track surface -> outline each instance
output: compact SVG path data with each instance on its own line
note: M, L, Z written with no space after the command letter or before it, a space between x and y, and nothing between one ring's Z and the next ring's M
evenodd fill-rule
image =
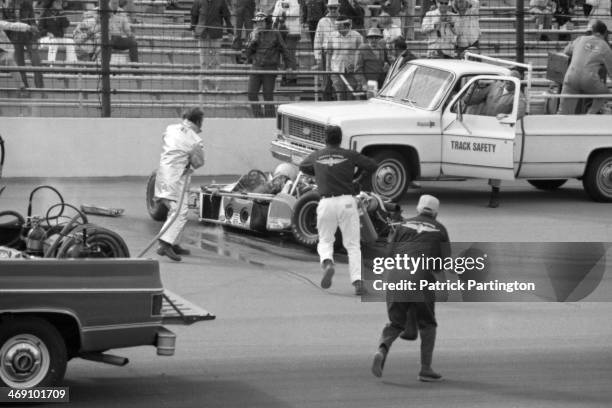
M384 304L361 302L352 293L345 264L341 264L330 291L320 290L317 256L277 236L265 237L201 225L194 220L187 225L187 245L194 254L181 263L160 259L164 286L216 314L217 320L187 327L173 326L178 338L176 355L170 358L156 357L154 348L119 349L113 353L131 358L131 363L123 369L74 359L69 365L66 380L71 392L71 406L80 407L553 407L609 407L612 400L612 303L598 302L562 303L446 303L437 305L439 328L433 366L444 375L446 381L436 384L418 383L418 342L396 341L381 380L370 375L370 365L380 331L387 320ZM485 208L488 190L484 182L471 181L456 183L423 183L423 189L412 191L402 204L406 215L411 215L420 193L434 194L442 200L440 220L446 225L453 241L545 242L550 241L591 241L612 242L612 206L589 201L577 181L554 193L539 192L523 182L504 186L500 209ZM161 226L147 217L144 206L144 179L55 181L46 180L61 190L67 201L125 208L123 218L91 217L92 221L121 233L135 256ZM41 180L20 181L1 180L8 188L0 199L0 208L26 212L28 192ZM55 202L50 196L42 195L34 213ZM612 299L612 287L599 288L600 297ZM157 257L152 250L147 256Z

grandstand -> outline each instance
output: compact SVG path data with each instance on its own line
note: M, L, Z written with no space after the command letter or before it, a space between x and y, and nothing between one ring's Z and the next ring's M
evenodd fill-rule
M139 63L128 63L125 53L114 54L111 60L111 117L174 117L186 106L197 104L203 107L209 117L248 117L252 115L246 92L250 66L235 63L239 51L232 49L230 39L225 37L219 54L221 65L217 71L200 70L197 43L189 29L189 16L191 1L179 0L179 10L166 10L166 1L135 0L135 7L133 28L139 47ZM0 73L0 116L96 117L101 115L101 80L99 62L65 63L63 51L59 52L55 63L47 62L47 49L40 49L46 88L31 88L26 97L17 91L9 73L4 68ZM482 0L480 9L481 53L507 59L516 59L517 52L516 35L516 12L513 0ZM548 53L562 50L567 43L566 37L574 38L583 33L587 22L580 9L572 18L576 28L570 31L557 29L538 30L532 17L526 13L524 53L526 62L532 63L538 79L535 84L545 88L548 84L544 78ZM274 103L319 99L315 76L310 70L314 62L308 33L303 33L297 52L299 66L297 86L282 86L279 74ZM409 49L419 56L425 56L427 44L416 26L416 39L407 41ZM66 11L71 21L68 37L81 18L82 11ZM80 0L84 8L93 8L97 3L90 0ZM541 40L544 34L548 37L546 41ZM420 16L418 5L415 15Z

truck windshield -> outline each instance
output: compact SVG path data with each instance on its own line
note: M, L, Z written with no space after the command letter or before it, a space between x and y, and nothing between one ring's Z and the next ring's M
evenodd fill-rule
M430 110L435 109L439 104L441 100L447 92L452 83L452 73L434 68L408 64L405 68L393 77L389 82L381 91L378 96L382 98L389 99L415 107Z

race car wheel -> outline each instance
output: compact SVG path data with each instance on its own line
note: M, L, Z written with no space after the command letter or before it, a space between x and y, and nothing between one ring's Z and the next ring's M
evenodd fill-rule
M364 190L371 191L384 197L392 201L398 201L407 189L411 178L410 172L407 165L406 160L400 153L390 150L382 150L374 153L371 157L379 163L379 167L371 176L363 181Z
M41 318L27 317L29 318L12 318L0 323L0 384L8 387L22 389L36 387L43 387L52 386L60 382L63 378L66 370L67 360L67 352L64 339L53 325Z
M590 160L583 178L583 185L586 192L594 201L603 202L612 202L612 151L604 151L593 156Z
M555 190L559 188L568 181L565 179L552 179L550 180L527 180L529 184L530 184L536 188L542 190L550 191Z
M294 207L292 218L292 223L291 228L294 239L300 244L310 248L315 248L318 242L317 219L317 215L316 211L320 197L319 193L315 191L312 191L305 194L298 199Z
M154 199L156 178L156 172L154 171L149 178L147 183L146 194L146 200L147 210L152 219L159 221L165 221L167 217L168 212L168 208L163 204L159 201Z

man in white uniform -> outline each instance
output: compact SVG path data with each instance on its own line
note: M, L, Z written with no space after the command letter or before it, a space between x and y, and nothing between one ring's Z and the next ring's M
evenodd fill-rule
M204 164L204 153L202 140L198 135L201 131L204 113L200 108L192 108L185 113L181 123L168 126L163 137L163 143L159 166L157 172L155 190L155 198L161 201L169 209L168 218L162 229L166 228L178 211L178 217L159 238L160 246L157 252L160 255L166 256L175 261L182 261L181 255L189 255L190 251L179 246L182 233L187 221L188 205L188 193L186 189L182 204L179 209L180 195L184 188L185 184L189 185L191 172Z

